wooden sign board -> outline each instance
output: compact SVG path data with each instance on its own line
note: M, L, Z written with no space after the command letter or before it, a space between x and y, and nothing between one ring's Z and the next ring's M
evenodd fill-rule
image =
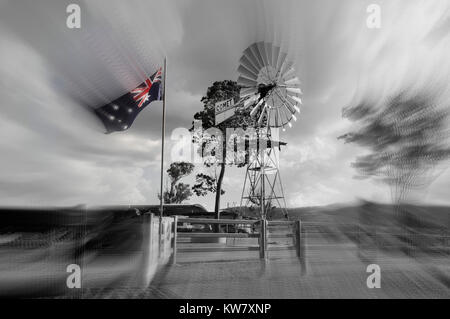
M233 98L218 102L215 105L215 124L217 125L223 122L229 118L235 115L235 110L237 105L235 105L234 100Z

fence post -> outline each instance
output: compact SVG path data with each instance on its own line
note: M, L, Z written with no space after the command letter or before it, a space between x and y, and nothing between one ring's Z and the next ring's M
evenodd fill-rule
M306 274L307 272L306 257L306 233L303 228L303 226L300 219L299 221L296 221L296 241L297 255L300 261L302 269L302 275Z
M296 253L298 258L303 258L301 248L301 226L301 221L299 220L298 219L295 223L295 228L294 226L295 232L295 237Z
M159 261L159 260L162 256L163 236L163 231L162 218L163 217L159 216L159 220L158 239L158 263Z
M266 259L267 257L267 252L266 254L267 246L267 222L265 219L261 219L260 236L259 245L260 243L260 258L262 259Z
M145 213L144 217L148 215L147 219L148 218L146 222L148 223L149 230L148 230L149 242L149 252L148 250L150 260L152 259L154 254L153 247L153 233L152 235L153 229L153 220L154 216L153 213L146 215Z
M151 264L153 255L152 252L152 214L143 214L142 217L142 228L143 226L142 235L142 246L141 246L143 250L142 254L142 258L140 270L141 274L140 280L137 285L141 287L146 287L149 283L149 277Z
M172 260L172 264L176 264L177 245L177 232L178 216L174 216L173 229L173 243L172 245L173 249Z

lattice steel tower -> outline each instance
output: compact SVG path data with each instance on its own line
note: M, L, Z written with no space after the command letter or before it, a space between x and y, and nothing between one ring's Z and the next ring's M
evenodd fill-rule
M244 108L252 108L250 114L255 120L258 137L258 150L254 156L250 156L249 163L247 167L241 201L241 205L259 207L261 218L266 219L268 213L274 204L278 205L287 216L285 197L280 175L278 157L281 146L287 144L279 141L277 134L279 129L285 130L285 126L292 127L292 120L297 121L296 114L301 112L299 107L302 103L300 96L302 92L299 86L300 82L293 67L293 63L287 60L287 54L281 51L280 47L275 46L270 43L260 42L251 45L243 52L238 69L239 75L237 83L241 86L241 93L240 98Z

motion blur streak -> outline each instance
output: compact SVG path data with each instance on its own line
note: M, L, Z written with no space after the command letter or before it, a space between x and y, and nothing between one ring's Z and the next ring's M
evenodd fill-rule
M144 287L153 276L149 261L147 216L119 204L147 204L157 201L155 183L160 161L160 108L147 109L126 134L104 135L101 123L89 111L111 101L136 87L168 57L170 74L168 84L168 132L175 127L190 127L193 115L201 106L200 99L212 81L237 78L236 68L243 49L257 41L273 42L289 53L301 80L305 106L297 125L282 136L288 144L280 165L290 204L289 216L302 219L308 236L307 261L310 273L302 278L298 261L288 250L277 251L277 258L266 265L257 261L257 252L220 246L212 253L195 251L197 243L181 242L178 260L185 266L169 268L165 285L180 296L205 298L294 297L449 297L450 280L450 235L448 148L450 85L450 1L382 1L382 28L373 30L366 27L368 1L191 0L77 1L81 8L81 29L66 28L66 1L46 0L4 0L0 2L0 202L2 206L47 208L0 208L0 296L64 296L83 297L84 288ZM241 194L241 171L230 167L227 173L223 203L235 201ZM382 270L382 289L367 290L365 268L368 263L378 263ZM72 263L82 267L82 290L67 290L67 267ZM359 197L380 200L381 204L365 201L343 206L307 207L352 201ZM209 259L236 259L243 263L204 263ZM429 197L424 187L443 176ZM105 208L71 207L79 203L112 206ZM257 238L244 238L231 244L237 246L246 240L257 248ZM370 179L388 184L381 191ZM284 245L271 238L269 245ZM196 198L202 204L211 198ZM347 145L335 138L340 135ZM358 179L350 178L356 171Z
M87 210L84 206L72 208L52 208L30 209L4 208L0 210L2 221L0 228L0 296L47 297L55 295L82 296L81 289L69 289L66 283L68 276L67 267L72 264L80 265L82 290L87 288L130 287L137 288L146 286L147 275L145 251L150 248L144 240L145 230L149 225L144 223L144 216L137 215L135 209L119 208L96 208Z
M284 137L289 146L281 160L281 166L291 170L298 178L285 178L287 197L291 205L319 205L352 200L359 196L386 201L390 198L377 185L352 180L348 163L362 150L348 146L342 148L334 136L342 134L348 122L339 120L342 106L357 105L361 100L387 99L412 86L417 90L427 87L443 88L439 93L441 101L449 100L449 65L450 38L448 1L390 1L382 4L382 27L377 30L367 29L365 22L367 4L358 0L336 1L269 1L78 1L81 8L81 29L66 28L66 2L44 0L40 1L2 1L0 13L0 91L2 98L0 134L9 138L0 140L1 158L0 198L4 205L52 205L149 203L154 200L157 190L150 176L156 176L158 168L160 105L143 113L126 136L104 136L101 123L85 109L102 106L134 88L168 57L170 77L168 84L168 132L177 127L189 127L194 113L199 109L201 97L212 81L223 79L236 79L237 62L242 52L249 44L262 40L279 44L295 63L304 93L305 108L297 126L285 133ZM224 202L240 195L239 179L226 177L227 189ZM448 202L447 196L437 189L429 201ZM240 172L230 168L231 177L240 176ZM207 199L200 198L201 203L208 207Z

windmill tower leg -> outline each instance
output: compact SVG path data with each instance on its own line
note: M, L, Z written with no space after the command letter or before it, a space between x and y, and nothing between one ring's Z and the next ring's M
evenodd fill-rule
M266 219L271 210L272 206L275 205L282 210L283 216L287 216L286 204L283 187L279 170L277 157L274 149L269 149L253 159L247 167L245 177L241 200L241 205L255 209L259 207L261 219Z

